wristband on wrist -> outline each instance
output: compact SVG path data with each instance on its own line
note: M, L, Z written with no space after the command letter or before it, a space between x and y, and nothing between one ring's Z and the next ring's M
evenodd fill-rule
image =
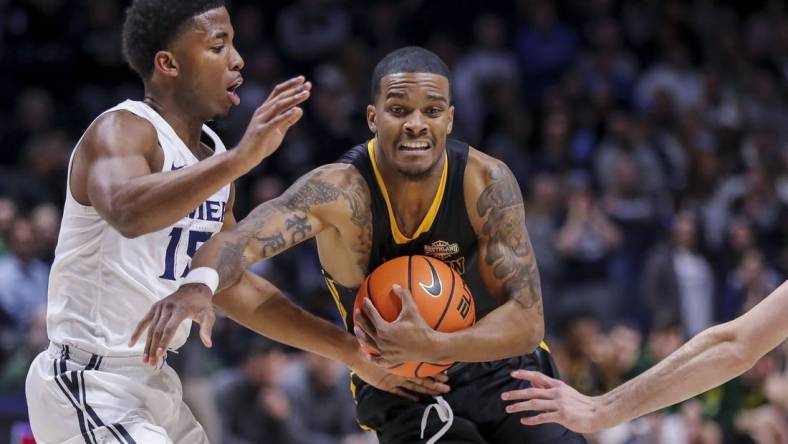
M188 274L181 282L181 286L187 284L196 283L205 284L211 291L211 295L215 294L219 284L219 276L217 271L209 267L200 267L191 270Z

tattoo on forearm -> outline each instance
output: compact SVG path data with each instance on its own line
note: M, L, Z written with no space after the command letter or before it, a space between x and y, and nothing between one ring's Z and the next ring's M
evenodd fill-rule
M254 239L262 244L261 251L261 257L268 257L276 253L285 247L285 241L282 233L278 233L272 236L253 236L253 240Z
M369 190L362 178L356 176L349 184L338 184L327 181L325 175L331 173L321 168L301 178L280 197L257 207L232 230L241 238L225 245L220 258L219 268L227 275L241 275L239 270L260 259L272 256L314 235L314 228L310 222L309 215L314 207L342 200L346 200L350 210L350 220L359 230L358 240L359 266L366 273L368 253L371 245L372 232Z
M222 247L217 271L220 279L220 288L223 288L229 284L236 281L246 266L243 255L245 243L245 239L236 239L234 240L226 241Z
M291 240L293 244L295 244L305 239L312 229L311 224L308 223L308 218L304 216L293 215L293 217L286 220L286 229L291 232Z
M536 308L541 315L542 311L540 280L537 265L525 226L524 207L520 191L515 179L505 167L501 165L492 170L490 174L491 183L481 194L477 202L477 214L486 219L480 234L487 237L487 246L485 257L486 264L492 267L494 279L501 281L504 293L525 308Z

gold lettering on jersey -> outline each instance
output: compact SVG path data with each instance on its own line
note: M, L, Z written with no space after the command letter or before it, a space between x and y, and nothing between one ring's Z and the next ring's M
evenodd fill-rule
M451 243L441 240L439 240L424 246L424 250L425 254L436 258L442 260L444 260L458 253L459 253L459 245L456 243Z
M458 273L462 276L465 272L465 257L461 257L456 259L448 261L445 261L448 265Z

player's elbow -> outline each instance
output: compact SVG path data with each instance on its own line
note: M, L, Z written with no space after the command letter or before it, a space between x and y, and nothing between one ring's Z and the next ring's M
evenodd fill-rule
M517 341L513 345L514 352L518 355L528 354L537 349L544 339L544 322L541 320L529 320L529 321L521 323L521 332Z
M109 224L125 238L133 239L152 231L146 225L146 218L135 215L133 211L126 209L117 207L111 209L105 217Z
M544 339L544 325L543 321L538 323L535 323L530 326L526 335L527 339L523 345L523 349L522 353L530 353L540 346Z
M735 372L735 376L743 373L754 365L763 354L757 348L747 343L746 336L730 322L712 327L702 334L706 334L711 340L710 348L718 348L728 364L732 372Z

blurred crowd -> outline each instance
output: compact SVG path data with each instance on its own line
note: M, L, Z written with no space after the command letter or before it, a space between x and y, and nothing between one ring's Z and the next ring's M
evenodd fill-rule
M295 74L305 74L315 85L303 120L294 127L277 153L237 183L236 217L278 194L311 167L335 160L342 152L370 137L365 120L371 68L387 51L409 44L423 45L439 54L452 69L452 99L456 109L453 135L506 162L518 178L526 200L527 224L541 272L549 343L565 380L585 393L601 393L640 373L707 326L732 319L768 295L788 274L788 50L788 9L783 1L663 0L519 0L486 2L437 0L275 0L262 2L231 0L236 46L245 60L242 104L214 126L230 147L240 139L250 116L276 82ZM0 416L23 417L12 405L23 388L28 362L47 344L44 310L49 266L54 254L70 153L80 134L99 113L126 98L142 98L141 83L121 59L119 30L127 0L0 0L0 177ZM278 346L226 320L218 322L211 351L194 342L169 358L184 380L184 395L216 443L364 443L374 439L355 425L346 371L329 361ZM785 350L777 349L740 378L676 407L589 438L600 443L788 443L788 379ZM324 286L313 244L308 243L258 265L254 268L314 313L340 322Z

